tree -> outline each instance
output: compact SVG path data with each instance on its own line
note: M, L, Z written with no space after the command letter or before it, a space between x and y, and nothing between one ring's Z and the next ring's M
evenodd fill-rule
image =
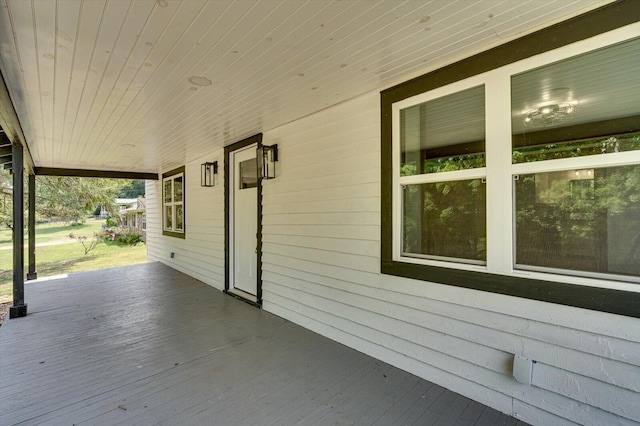
M36 176L36 212L41 217L51 219L55 218L66 222L82 222L85 216L92 213L97 206L103 206L109 211L114 212L114 199L122 186L122 181L113 179L46 176Z
M122 187L117 195L118 197L123 198L137 198L145 195L145 181L140 179L135 179L131 180L128 180Z
M572 270L633 275L640 274L640 171L640 166L636 165L621 166L520 175L515 187L516 198L515 219L517 241L516 260L522 264ZM604 153L640 150L640 135L613 137L549 145L514 151L514 162L538 161Z
M97 207L101 206L111 213L116 215L114 199L121 194L135 193L131 198L144 194L144 180L136 180L44 176L36 176L36 216L40 219L55 219L70 223L83 221L85 216L93 213ZM11 228L13 219L13 176L6 170L0 170L0 226Z
M0 227L12 227L13 215L12 211L13 201L13 195L12 176L8 170L0 169Z

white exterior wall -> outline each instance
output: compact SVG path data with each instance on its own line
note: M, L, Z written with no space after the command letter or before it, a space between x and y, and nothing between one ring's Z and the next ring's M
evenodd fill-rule
M203 158L185 165L185 212L186 238L182 239L162 235L162 180L154 181L147 181L146 188L147 210L147 251L149 260L162 262L176 269L220 290L224 290L224 185L223 150L220 149ZM215 187L200 187L200 164L207 162L218 161L219 171ZM169 257L174 252L174 258Z
M640 320L638 319L380 274L380 128L379 93L369 94L265 133L264 144L278 143L277 179L263 182L263 309L506 413L534 424L630 425L640 423ZM224 208L222 172L216 189L199 187L200 160L186 165L186 240L160 236L160 182L147 185L149 259L162 261L221 290L224 285ZM511 374L514 353L536 360L531 387L514 381ZM207 161L218 160L222 171L222 151L217 151Z

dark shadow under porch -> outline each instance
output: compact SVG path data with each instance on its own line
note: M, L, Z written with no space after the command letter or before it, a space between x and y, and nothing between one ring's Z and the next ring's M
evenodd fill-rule
M0 330L0 424L110 425L114 424L237 425L361 424L366 425L525 425L515 419L237 300L160 263L73 274L67 278L29 283L25 287L29 313L27 317L5 321Z

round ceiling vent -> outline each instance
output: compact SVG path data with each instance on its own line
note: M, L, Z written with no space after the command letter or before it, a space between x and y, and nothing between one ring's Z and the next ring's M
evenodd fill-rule
M208 86L212 84L212 81L207 78L203 76L192 76L188 78L188 81L192 84L198 86Z

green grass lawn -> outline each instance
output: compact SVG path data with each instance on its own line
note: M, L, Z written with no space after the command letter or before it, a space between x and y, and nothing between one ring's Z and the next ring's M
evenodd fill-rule
M95 232L99 232L103 224L105 224L105 220L95 220L92 218L87 220L84 224L69 225L61 222L55 222L43 224L37 224L35 228L36 230L36 243L42 243L63 240L67 240L70 233L91 237ZM5 228L0 230L0 247L8 247L12 246L12 230ZM27 233L25 232L24 237L26 246L27 243Z
M62 241L71 241L67 244L36 247L36 262L38 278L61 274L129 265L146 262L146 246L142 242L136 246L128 246L111 242L101 243L85 256L83 246L78 242L68 238L69 233L87 236L89 240L94 232L99 231L104 221L95 221L91 218L86 224L73 226L58 224L45 224L36 226L36 244L45 242ZM0 255L0 303L12 300L12 288L13 262L12 250L1 250ZM0 247L11 245L11 230L1 230L0 235ZM28 267L28 257L25 249L25 274ZM5 240L8 233L8 244Z

